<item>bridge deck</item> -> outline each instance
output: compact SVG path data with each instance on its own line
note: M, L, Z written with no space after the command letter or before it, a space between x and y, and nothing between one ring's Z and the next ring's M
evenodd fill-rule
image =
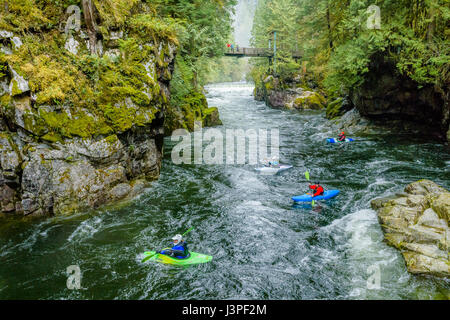
M274 56L273 49L261 48L240 48L236 49L232 50L231 50L225 53L225 56L242 57L267 57L271 58ZM301 58L303 54L299 51L297 51L292 53L292 57L295 58Z

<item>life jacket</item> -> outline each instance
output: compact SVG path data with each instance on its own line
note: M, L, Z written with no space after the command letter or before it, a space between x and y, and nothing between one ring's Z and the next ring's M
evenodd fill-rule
M188 250L187 243L184 241L182 241L182 242L172 248L173 251L178 251L176 252L181 254L175 256L176 258L181 259L185 259L189 257L190 255Z
M346 136L344 135L339 135L339 141L341 141L341 142L346 140Z
M315 191L315 194L314 192L313 197L319 196L324 194L324 188L322 186L318 185L313 185L309 187L311 189Z

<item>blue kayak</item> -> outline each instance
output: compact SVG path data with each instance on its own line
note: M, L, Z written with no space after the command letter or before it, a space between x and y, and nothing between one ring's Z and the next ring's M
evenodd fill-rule
M298 202L309 202L323 200L327 200L335 197L341 192L338 190L328 190L330 191L325 191L323 195L322 196L318 196L313 198L311 195L305 194L300 196L296 196L292 198L293 201Z
M341 142L337 140L339 139L330 138L326 140L328 141L327 142L332 144L339 143ZM345 142L354 142L355 140L351 138L346 138Z

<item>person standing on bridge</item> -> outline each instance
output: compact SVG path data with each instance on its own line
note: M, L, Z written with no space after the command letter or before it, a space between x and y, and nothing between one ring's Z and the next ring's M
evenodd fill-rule
M234 46L235 45L231 44L231 50L233 54L234 52Z
M236 45L236 52L239 53L239 45Z

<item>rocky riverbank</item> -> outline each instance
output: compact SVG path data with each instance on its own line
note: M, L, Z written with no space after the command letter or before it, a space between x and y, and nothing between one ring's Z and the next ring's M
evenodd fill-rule
M273 108L284 108L302 110L308 109L321 110L326 108L327 101L322 93L312 89L308 88L302 76L299 75L295 77L288 82L282 82L279 78L269 75L264 77L264 80L255 87L254 95L256 100L261 101L265 101L267 105Z
M450 192L430 180L422 180L406 186L405 192L388 198L373 200L371 204L373 209L377 211L380 223L384 232L386 242L400 250L404 258L408 271L414 274L427 274L442 277L450 278Z
M448 90L450 84L444 85L447 89L443 89L437 85L428 85L422 86L408 77L399 75L394 65L382 56L375 56L370 64L369 71L365 76L365 80L362 85L350 93L350 98L353 105L357 108L361 115L370 119L385 121L399 120L408 123L412 123L422 128L422 135L427 135L445 141L450 141L450 107L449 100L450 94Z
M307 80L310 75L299 74L283 80L272 75L264 75L261 80L257 81L254 93L255 99L259 101L265 101L268 106L275 108L284 108L302 110L306 109L325 110L326 117L331 120L337 120L350 111L350 116L346 116L341 129L351 130L352 132L361 131L360 123L364 123L364 127L371 125L402 133L409 133L442 141L450 141L450 116L449 93L439 91L438 87L427 86L421 87L410 79L397 75L391 65L374 60L367 75L367 79L363 84L343 97L329 96L314 84L314 81ZM359 122L354 131L349 124L348 118L352 118L351 122Z

